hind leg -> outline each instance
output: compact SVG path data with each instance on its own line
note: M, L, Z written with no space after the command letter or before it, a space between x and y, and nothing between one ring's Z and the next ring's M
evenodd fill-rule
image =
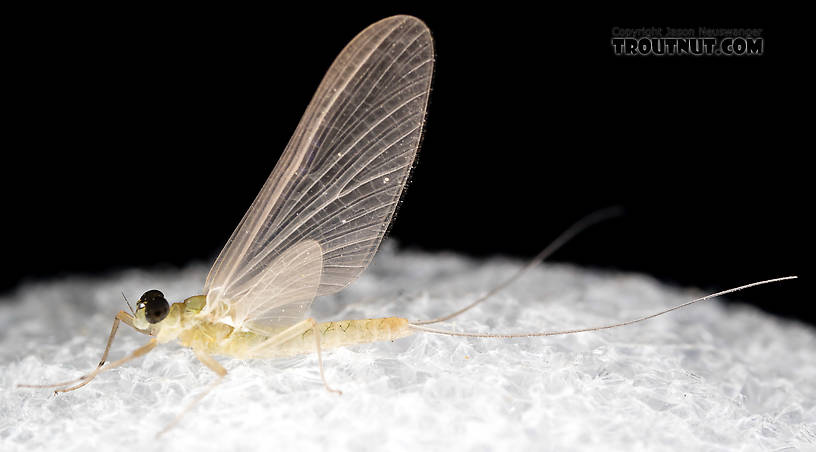
M321 378L325 387L329 392L333 392L338 394L342 394L342 392L331 387L326 380L323 365L321 348L320 335L316 327L317 323L313 318L309 318L300 322L273 336L253 348L250 352L259 352L265 348L273 348L299 336L303 335L311 331L314 335L320 373Z

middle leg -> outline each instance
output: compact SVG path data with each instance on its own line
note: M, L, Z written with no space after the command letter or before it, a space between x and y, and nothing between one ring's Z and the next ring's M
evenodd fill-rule
M175 426L188 411L198 403L221 382L227 374L227 370L213 358L203 351L194 348L193 350L199 361L205 365L217 375L217 379L205 388L205 390L185 406L172 421L159 432L155 435L158 437L165 433Z

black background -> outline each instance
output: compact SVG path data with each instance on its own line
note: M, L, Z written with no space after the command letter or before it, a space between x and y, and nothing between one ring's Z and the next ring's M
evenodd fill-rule
M592 229L569 244L553 258L588 266L642 272L673 283L716 290L768 278L798 273L803 279L746 291L736 297L775 313L816 323L807 295L805 212L810 205L802 155L813 144L803 139L813 117L800 113L803 79L784 27L771 21L764 11L686 10L685 16L648 10L602 10L588 6L571 11L532 11L515 5L455 12L431 8L314 9L301 13L272 9L43 10L20 13L6 59L7 125L2 179L4 256L1 290L8 293L24 281L71 274L96 274L134 266L182 265L215 257L273 167L325 71L341 48L368 24L394 13L411 13L425 20L435 37L437 64L423 147L391 235L408 248L452 250L475 256L504 255L530 258L572 222L600 207L622 205L627 215ZM615 57L611 49L611 28L616 27L762 27L766 50L762 57Z

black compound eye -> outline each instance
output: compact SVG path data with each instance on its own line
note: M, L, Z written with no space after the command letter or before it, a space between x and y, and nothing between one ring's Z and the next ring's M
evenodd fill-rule
M157 323L164 319L169 312L169 304L160 291L156 290L150 290L142 295L139 301L139 305L144 306L145 312L145 319L152 324Z

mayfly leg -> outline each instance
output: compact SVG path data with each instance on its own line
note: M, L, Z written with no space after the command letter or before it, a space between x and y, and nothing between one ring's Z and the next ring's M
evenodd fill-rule
M107 361L107 358L115 336L119 327L121 321L128 325L136 329L133 324L133 316L124 311L120 311L115 317L106 346L97 368L92 372L75 379L59 383L43 385L38 385L18 384L17 387L32 388L48 388L63 387L80 383L75 386L69 388L57 390L55 392L68 392L80 388L88 383L100 372L100 368L102 368Z
M257 351L264 348L275 347L306 333L310 331L314 334L319 367L321 378L326 389L331 392L342 394L342 392L331 387L326 380L323 366L320 339L316 326L317 322L313 319L309 318L292 326L252 348L251 351ZM227 370L213 358L205 352L196 348L193 348L194 353L201 363L205 365L217 375L217 379L209 385L194 399L185 406L170 423L161 430L156 436L159 437L177 425L184 415L197 404L210 392L221 383L223 379L227 374Z
M227 370L213 358L203 351L193 348L194 353L201 363L205 365L217 375L217 379L205 388L203 392L185 406L183 410L177 414L176 418L156 434L157 438L173 428L189 410L202 400L205 396L221 383L223 379L227 374Z
M337 393L338 395L342 395L342 391L332 388L328 383L325 376L323 363L322 356L320 336L316 327L316 322L310 318L312 326L311 329L315 338L316 351L317 355L320 374L322 380L327 391Z
M149 342L141 347L138 348L125 357L101 367L99 367L83 378L83 382L75 386L69 388L56 390L55 392L66 392L71 391L83 386L93 379L98 374L120 366L130 361L146 354L153 349L157 345L157 341L155 338L151 338Z
M330 392L342 394L341 391L333 388L329 385L325 377L324 369L322 359L322 354L319 334L316 327L317 323L313 318L308 318L284 330L251 349L250 353L258 351L265 348L272 348L280 345L299 336L312 331L315 337L316 350L318 358L318 362L321 378L326 389Z
M44 388L69 385L80 380L81 383L68 388L58 389L53 392L57 393L73 391L87 384L99 374L120 366L130 361L146 354L154 348L157 344L157 340L153 337L148 343L138 348L125 357L110 363L102 367L98 367L93 371L86 375L77 379L57 385L44 385L40 386L30 385L17 385L21 387L27 387Z

